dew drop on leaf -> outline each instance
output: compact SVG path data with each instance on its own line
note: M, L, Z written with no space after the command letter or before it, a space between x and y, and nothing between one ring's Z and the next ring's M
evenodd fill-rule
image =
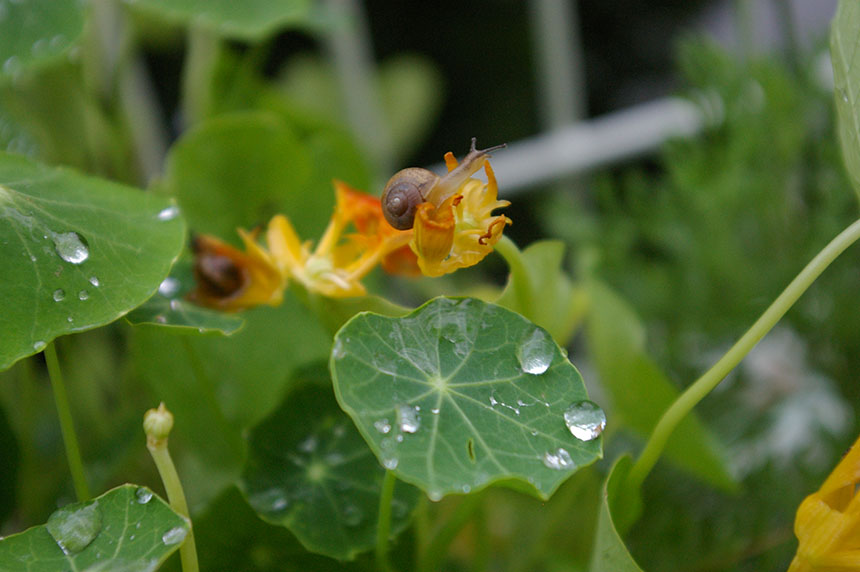
M85 290L81 290L78 294L78 296L79 300L84 301L88 299L89 295L87 291Z
M180 527L174 527L167 531L162 535L162 542L166 545L171 545L176 544L182 542L185 538L188 532L186 528Z
M338 338L335 342L332 350L332 354L335 360L339 360L343 358L345 354L343 346L343 342Z
M46 524L47 530L66 556L76 554L85 549L98 535L102 528L102 515L97 502L92 502L83 506L77 505L62 508L54 512L49 518Z
M179 291L180 287L180 282L176 278L170 277L166 277L160 284L158 288L158 293L162 296L169 298L175 295Z
M33 345L33 347L36 351L40 351L42 350L47 346L46 342L39 340L40 341L36 341Z
M391 426L388 420L384 418L376 421L373 424L377 431L382 434L387 434L391 430Z
M564 413L564 418L565 424L573 436L583 441L590 441L596 439L603 431L605 427L606 421L605 413L599 406L592 402L587 400L583 400L572 404Z
M517 356L522 370L526 373L534 375L540 375L547 371L552 362L554 353L553 342L543 330L536 329L528 336L527 336L517 349Z
M65 299L65 291L62 289L57 289L53 292L52 297L55 302L59 302Z
M89 278L89 282L92 286L96 287L100 287L100 282L98 278L95 276L93 276Z
M179 215L179 209L176 205L172 205L161 210L157 215L157 219L161 221L167 221L171 220L175 218Z
M561 470L569 468L574 466L574 463L569 453L563 448L559 448L554 451L549 451L545 453L542 459L545 466L551 469Z
M147 504L153 497L153 492L145 487L139 487L135 493L136 499L139 504Z
M263 491L249 496L248 501L255 511L266 514L280 513L288 507L289 502L283 489L275 487Z
M399 460L395 457L383 459L383 465L386 469L391 470L395 469L399 465Z
M407 405L399 405L396 407L397 419L397 423L400 430L406 433L416 433L420 427L420 421L415 409Z
M65 261L74 264L79 264L85 261L89 256L89 249L84 239L77 233L72 231L63 233L53 233L52 238L57 254Z

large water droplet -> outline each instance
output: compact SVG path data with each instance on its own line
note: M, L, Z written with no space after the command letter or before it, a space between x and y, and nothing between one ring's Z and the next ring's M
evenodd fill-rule
M46 528L58 545L67 556L78 553L86 548L98 535L102 527L102 515L97 502L91 502L84 505L73 505L59 509L50 516L46 524Z
M415 408L405 405L397 405L396 410L398 427L405 433L413 433L417 432L420 426L420 421Z
M95 287L99 287L100 286L100 282L98 278L95 276L93 276L89 278L89 283Z
M590 441L597 438L603 431L606 423L606 419L604 411L596 404L587 400L574 403L565 411L564 416L565 424L575 438L585 441Z
M574 466L574 463L569 453L563 448L559 448L554 451L547 451L544 455L542 459L545 466L551 469L562 470Z
M517 357L524 372L534 375L540 375L547 371L552 362L554 354L554 344L547 334L543 330L535 329L520 345L517 350Z
M157 215L157 219L161 221L166 221L171 220L175 218L179 215L179 209L177 205L172 205L161 210Z
M383 465L386 469L391 470L395 469L399 465L399 460L395 457L383 459Z
M153 492L145 487L139 487L135 493L136 499L139 504L147 504L153 497Z
M77 233L72 231L64 233L54 233L52 237L57 253L64 261L74 264L79 264L85 261L89 256L89 249L84 239Z
M39 340L39 341L34 342L33 347L36 351L42 351L46 346L47 345L45 341L43 341Z
M65 299L65 291L62 289L58 289L53 292L52 297L55 302L59 302Z
M181 527L174 527L167 531L162 535L162 542L166 545L171 545L179 543L183 541L187 535L188 529Z
M79 300L84 301L88 299L89 295L87 291L85 290L81 290L78 294L78 296Z

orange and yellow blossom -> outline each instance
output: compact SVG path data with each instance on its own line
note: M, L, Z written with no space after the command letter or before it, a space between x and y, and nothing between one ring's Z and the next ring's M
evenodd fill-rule
M797 551L788 572L846 572L860 570L860 495L857 490L860 479L860 437L851 448L818 490L803 500L797 511L794 529L799 542Z

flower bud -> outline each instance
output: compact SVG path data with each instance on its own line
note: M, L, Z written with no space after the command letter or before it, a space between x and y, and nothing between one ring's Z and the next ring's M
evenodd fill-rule
M162 402L157 409L150 409L145 413L143 425L147 438L148 443L153 444L166 440L173 426L173 414L166 408L164 403Z

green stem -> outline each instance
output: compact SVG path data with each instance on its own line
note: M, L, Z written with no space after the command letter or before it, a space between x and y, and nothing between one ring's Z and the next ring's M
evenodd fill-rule
M532 302L534 299L534 294L532 285L526 265L521 251L511 239L504 235L502 235L500 240L496 243L495 248L498 253L504 258L509 267L511 278L515 288L516 298L519 311L527 318L532 318Z
M91 497L85 474L68 398L54 342L52 342L43 350L46 361L51 384L55 400L67 458L78 501L84 501Z
M392 570L388 555L388 549L391 525L391 511L395 485L397 480L393 472L387 469L382 485L380 499L377 530L376 560L378 569L382 572L389 572Z
M717 386L720 382L777 323L816 279L830 264L837 257L860 237L860 220L853 223L836 237L815 256L743 336L733 345L723 357L681 394L662 416L651 435L645 448L633 466L627 480L627 485L635 490L640 487L661 454L672 432L683 419L697 404Z
M213 87L212 83L214 71L220 54L221 46L217 34L201 26L193 24L189 28L187 34L188 46L182 74L182 103L183 125L186 129L208 116L212 112L213 96Z
M435 535L424 551L416 567L416 572L431 572L442 569L441 565L448 552L449 545L472 517L475 510L481 506L484 497L484 493L473 493L464 497L453 513Z
M180 549L180 558L183 572L198 572L199 570L193 527L191 523L188 507L183 488L176 469L169 452L166 436L160 439L154 438L147 434L147 447L154 461L166 491L171 508L179 514L187 518L189 522L189 532Z

